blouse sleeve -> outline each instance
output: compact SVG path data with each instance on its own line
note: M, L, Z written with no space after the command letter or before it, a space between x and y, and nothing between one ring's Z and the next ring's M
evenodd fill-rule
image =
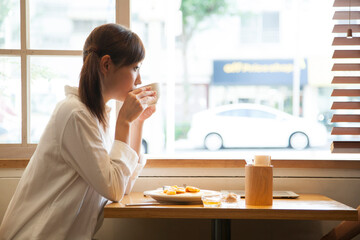
M61 142L61 153L65 161L75 169L82 178L100 194L106 198L113 201L119 201L124 195L129 179L133 174L138 164L139 159L137 154L130 146L123 142L119 141L114 141L112 148L109 155L104 147L102 137L100 133L98 125L94 118L84 111L76 111L71 114L63 131Z
M125 194L129 194L131 191L134 185L134 184L140 173L146 164L146 158L142 155L140 155L139 162L136 167L132 175L129 179L125 193Z

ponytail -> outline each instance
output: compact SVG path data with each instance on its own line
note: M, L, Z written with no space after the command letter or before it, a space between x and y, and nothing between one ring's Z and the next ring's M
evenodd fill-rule
M102 95L101 83L99 65L100 59L98 55L97 55L95 51L89 51L89 53L84 57L84 61L82 69L81 68L79 87L79 93L81 101L85 104L93 115L97 117L99 121L103 126L105 128L107 125L107 119L105 115L105 104Z

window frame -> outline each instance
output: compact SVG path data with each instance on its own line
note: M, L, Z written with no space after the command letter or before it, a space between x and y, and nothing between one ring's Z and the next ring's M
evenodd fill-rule
M29 98L30 71L29 60L30 56L82 56L82 50L46 50L30 49L30 37L29 0L20 0L20 49L0 49L0 56L20 57L21 67L21 117L22 121L21 126L21 143L17 144L0 144L0 160L19 159L26 161L28 161L34 152L37 146L37 144L28 143L30 124L29 107L30 103ZM130 28L131 21L130 0L115 0L115 22ZM172 156L167 157L164 153L164 159L158 161L165 167L172 165L166 160L183 160ZM212 165L211 159L194 159L192 160L202 162L201 164L207 164ZM302 160L287 158L288 161L307 161L311 161L313 160L307 159ZM242 159L237 159L235 155L231 160L244 160ZM338 159L325 159L323 160L338 161ZM351 157L343 159L353 161ZM117 105L117 109L119 109L120 105ZM178 163L173 162L177 166ZM313 161L320 161L316 159Z
M30 67L29 62L30 56L67 56L71 57L76 56L82 56L82 50L46 50L30 49L30 23L29 0L20 0L20 49L8 49L6 48L0 49L0 56L15 57L20 57L21 69L21 143L17 144L0 144L0 158L6 159L17 158L30 158L36 148L37 144L29 143L30 129L30 106ZM130 27L130 0L115 0L115 23L121 24L127 27Z

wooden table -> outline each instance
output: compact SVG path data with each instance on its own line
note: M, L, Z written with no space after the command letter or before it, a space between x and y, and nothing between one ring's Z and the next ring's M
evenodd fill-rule
M316 194L300 194L299 198L295 199L274 199L272 206L253 207L245 205L245 201L243 198L236 207L229 208L225 207L211 208L205 208L201 205L160 205L138 206L125 206L125 204L144 203L152 203L156 202L152 198L143 196L143 193L132 193L129 195L125 196L120 203L110 203L105 206L104 213L105 218L167 218L190 219L212 219L212 239L230 239L230 230L231 219L276 219L299 220L358 220L358 215L357 210L341 203L324 196Z

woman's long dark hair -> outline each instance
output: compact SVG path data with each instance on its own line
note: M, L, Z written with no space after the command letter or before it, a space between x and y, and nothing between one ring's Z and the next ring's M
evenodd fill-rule
M100 123L105 127L107 126L107 119L105 109L105 103L102 95L101 82L100 60L105 55L109 55L114 64L119 67L133 64L143 60L145 56L145 50L142 42L138 36L128 29L118 24L104 24L94 29L86 39L83 50L83 64L80 75L79 88L79 93L81 101L85 104L92 114L97 117Z

